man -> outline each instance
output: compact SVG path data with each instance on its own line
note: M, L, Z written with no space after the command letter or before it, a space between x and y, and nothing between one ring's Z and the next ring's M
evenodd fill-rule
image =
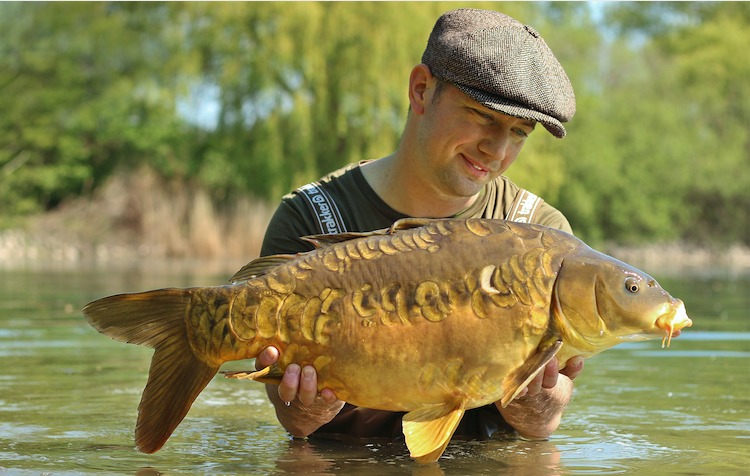
M390 226L395 220L406 217L461 217L508 218L520 193L525 193L526 211L537 210L531 221L571 232L569 223L561 213L501 175L512 163L538 122L559 139L567 133L562 124L575 113L575 97L567 75L536 30L498 12L462 8L442 15L435 25L420 64L414 67L409 78L410 111L400 143L394 154L375 160L349 165L284 197L269 225L262 248L261 255L302 252L311 249L299 236L344 231L370 231ZM280 386L267 385L268 395L283 426L295 437L315 435L346 435L358 437L400 436L402 414L354 407L338 400L329 388L318 393L315 368L289 365ZM494 404L467 411L455 435L469 437L488 437L498 430L514 430L526 438L546 438L558 427L562 413L572 394L572 380L582 371L583 359L575 356L559 374L556 361L551 362L507 408ZM269 346L256 359L258 369L274 363L279 351Z

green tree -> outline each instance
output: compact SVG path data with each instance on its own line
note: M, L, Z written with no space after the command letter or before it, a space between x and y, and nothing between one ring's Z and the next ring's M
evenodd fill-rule
M750 62L739 61L748 42L748 15L746 6L733 3L699 4L620 4L607 5L608 19L602 34L606 38L600 62L600 93L586 104L587 110L574 120L569 146L567 186L562 190L561 205L583 236L591 240L610 239L637 243L648 239L669 240L750 241L746 210L748 202L748 179L741 172L748 166L748 82L737 79L747 76Z
M147 159L157 162L175 162L176 151L172 148L183 127L173 114L175 88L156 72L169 65L169 51L153 37L162 28L163 10L161 6L151 6L146 16L138 5L83 3L2 3L0 7L0 91L0 107L4 112L0 117L0 199L3 214L26 213L52 208L63 200L93 187L117 165Z

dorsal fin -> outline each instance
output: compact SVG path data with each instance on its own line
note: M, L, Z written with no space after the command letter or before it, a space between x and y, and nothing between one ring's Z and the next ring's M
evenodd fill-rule
M241 268L230 280L233 285L265 274L271 269L276 267L296 258L296 255L274 255L263 257L253 260Z

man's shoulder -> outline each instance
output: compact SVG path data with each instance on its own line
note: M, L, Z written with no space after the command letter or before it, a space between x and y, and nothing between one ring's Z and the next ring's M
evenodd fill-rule
M281 201L303 204L305 199L305 195L319 191L325 191L327 194L337 196L341 194L346 194L357 190L358 174L361 175L358 163L352 163L335 170L321 177L317 180L310 182L296 188L283 196Z
M322 177L318 180L304 185L285 195L269 224L264 242L264 251L278 253L288 253L310 248L308 244L296 238L303 235L339 233L347 231L370 231L386 227L402 216L392 216L394 212L381 200L367 183L360 169L361 163L353 163L340 168Z
M325 175L318 180L312 183L328 188L332 188L344 186L353 186L356 182L358 175L361 175L360 163L350 163Z
M356 183L355 172L360 165L355 163L347 165L327 174L319 179L301 186L282 197L282 204L294 211L293 219L302 221L307 223L306 228L313 230L317 233L340 233L347 230L339 204L344 202L343 197L348 196L358 190ZM282 217L288 220L292 218L287 214Z
M514 207L518 207L523 211L524 207L530 208L534 208L531 222L542 225L558 229L572 234L572 229L567 219L563 213L545 200L529 191L519 186L507 177L503 175L496 178L493 185L497 188L497 192L498 208L503 210L503 218L507 218L514 214Z

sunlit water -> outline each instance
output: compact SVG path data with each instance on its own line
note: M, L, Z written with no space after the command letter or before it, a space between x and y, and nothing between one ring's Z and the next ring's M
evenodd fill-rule
M80 310L86 302L108 294L162 287L221 284L232 270L207 271L198 262L167 266L44 268L32 265L0 270L0 474L281 474L414 474L418 475L469 474L722 474L750 474L750 280L749 276L661 279L663 286L685 301L695 326L662 350L658 341L621 345L587 361L585 372L576 380L576 394L557 433L548 441L530 442L502 436L488 441L453 441L439 463L423 466L411 462L403 441L336 442L291 440L278 424L260 384L216 377L199 397L190 412L163 449L154 455L140 454L133 446L133 431L140 394L145 383L152 350L115 342L97 333L84 322Z

